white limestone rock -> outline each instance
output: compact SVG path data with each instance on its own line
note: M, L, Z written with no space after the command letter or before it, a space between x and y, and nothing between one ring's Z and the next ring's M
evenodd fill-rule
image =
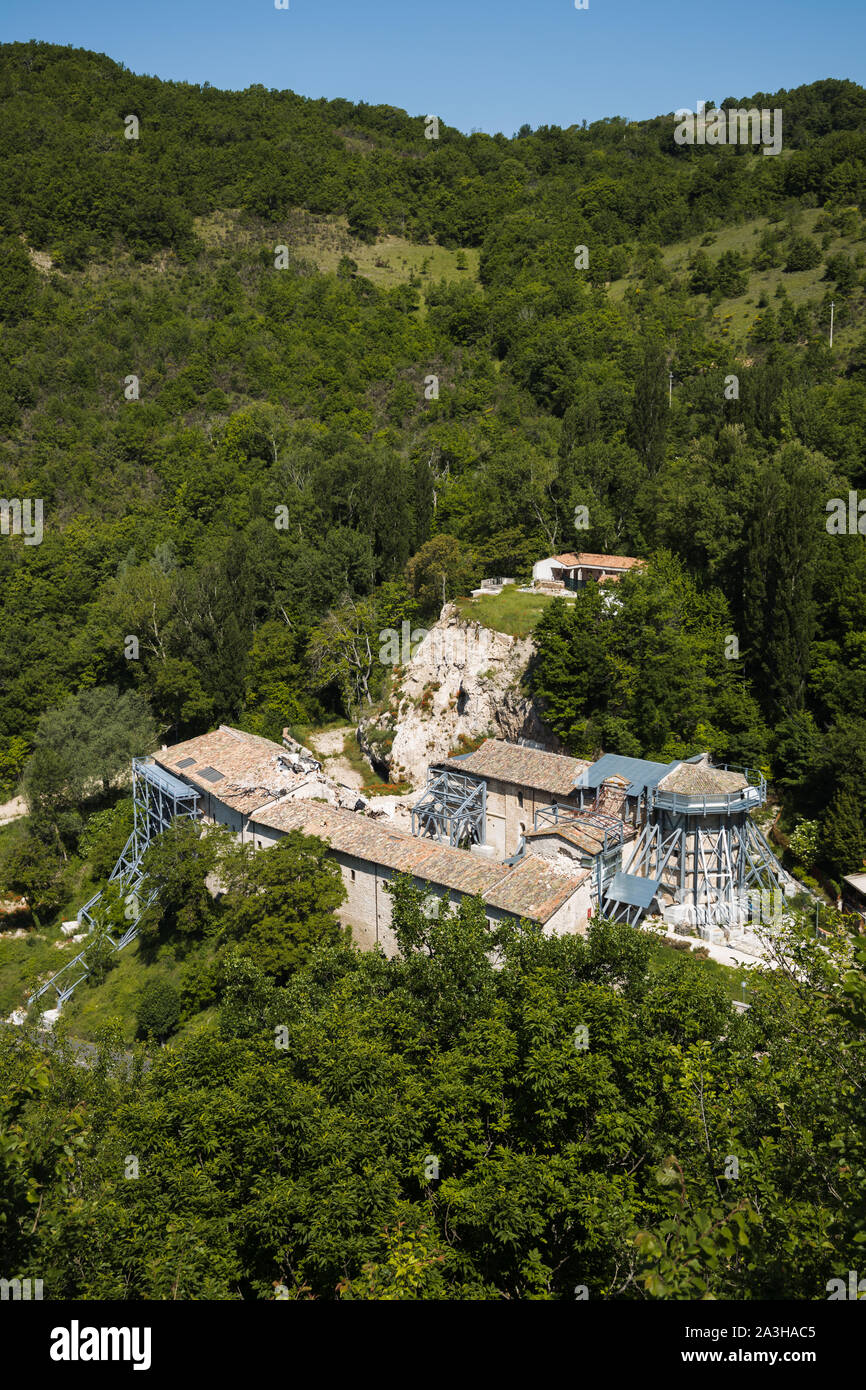
M359 729L359 741L364 752L386 766L390 780L424 786L428 765L445 757L460 746L461 738L475 743L486 736L514 741L525 736L555 748L555 742L538 718L530 699L520 691L521 681L534 650L532 638L520 639L493 631L463 617L454 604L447 604L400 674L389 713ZM381 742L381 734L393 730L393 743Z

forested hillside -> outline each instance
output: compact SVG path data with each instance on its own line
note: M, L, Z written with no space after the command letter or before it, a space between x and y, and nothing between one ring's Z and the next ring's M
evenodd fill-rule
M677 147L673 118L463 136L442 118L435 140L423 115L254 88L237 93L137 76L102 55L37 43L0 47L0 492L44 501L44 538L0 537L0 777L10 795L28 763L32 817L6 884L51 881L51 861L78 848L87 762L107 706L86 701L92 688L137 695L135 728L175 739L227 720L268 735L348 709L359 693L341 633L369 632L432 616L438 603L487 573L525 575L534 559L559 549L612 550L653 560L648 575L621 585L622 608L602 612L588 594L571 611L555 604L539 623L535 690L568 748L672 756L700 749L771 768L790 824L806 818L801 865L837 876L860 865L866 848L866 558L863 536L827 532L827 502L866 485L866 91L840 80L735 101L784 110L784 152L773 159L745 147ZM378 695L389 674L375 661L367 682Z
M864 1239L864 957L842 933L824 949L798 929L778 941L797 969L757 970L749 975L750 1010L738 1017L722 984L688 954L663 962L652 933L595 920L586 940L574 933L551 939L518 924L496 929L500 969L490 961L490 935L480 901L430 920L421 893L404 883L394 893L399 957L326 945L282 987L247 954L225 957L219 1008L209 1030L159 1049L129 1057L117 1030L106 1028L94 1065L82 1068L61 1041L47 1046L0 1028L0 1125L11 1137L0 1149L0 1208L8 1270L40 1274L51 1299L554 1300L808 1300L811 1310L841 1278L844 1290ZM165 1031L165 999L148 1013L152 1039ZM574 1046L582 1027L589 1047Z

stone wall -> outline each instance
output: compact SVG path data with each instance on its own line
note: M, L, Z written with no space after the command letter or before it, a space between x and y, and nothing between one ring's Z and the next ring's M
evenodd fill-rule
M486 843L494 848L498 856L504 859L517 852L522 836L533 829L535 813L539 808L551 805L556 799L565 804L566 798L556 798L549 793L522 787L486 778L487 785Z
M362 949L371 949L379 944L389 957L396 953L397 943L391 927L392 899L384 887L394 876L392 870L356 856L331 850L330 854L339 865L347 896L338 914L342 923L351 928L353 942ZM545 924L544 930L547 935L586 931L587 914L590 907L590 885L587 880ZM265 848L275 845L282 837L278 830L250 823L248 835ZM429 894L457 904L464 895L441 885L428 885L419 879L415 879L416 886L427 890ZM502 920L510 915L488 904L484 909L489 923Z

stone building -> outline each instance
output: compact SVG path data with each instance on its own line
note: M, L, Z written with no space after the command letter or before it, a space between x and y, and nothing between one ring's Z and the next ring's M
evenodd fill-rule
M501 857L530 853L565 871L572 867L589 872L591 901L607 916L636 925L649 911L684 915L697 924L740 928L756 911L752 900L773 895L778 906L798 888L777 860L752 815L766 799L766 782L760 770L715 767L705 753L667 763L613 754L603 755L592 763L489 739L476 752L443 761L430 768L427 790L412 811L414 833L454 844L469 843Z
M405 875L427 893L431 915L438 901L480 897L489 925L506 918L536 922L546 934L584 932L592 911L635 926L651 911L661 912L670 925L724 935L747 952L762 943L746 924L777 919L784 901L800 888L777 860L752 815L766 800L766 783L761 770L713 767L706 753L667 763L607 754L592 763L490 738L475 751L431 765L427 789L412 811L413 834L364 813L365 801L325 777L317 760L297 743L289 748L224 725L217 730L133 762L134 828L111 877L137 903L142 884L142 860L148 845L180 815L226 825L243 841L264 852L294 830L323 839L339 866L347 897L339 914L360 946L397 949L391 922L392 898L385 890L397 875ZM54 988L60 1005L88 974L87 947L38 988L34 997ZM139 932L137 915L113 946L121 950ZM866 875L847 880L848 895L866 895ZM99 892L78 912L78 921L91 924Z
M475 751L439 761L428 769L428 786L412 811L412 834L362 813L364 804L351 792L348 806L312 756L223 725L214 732L161 751L152 761L196 791L201 816L228 826L242 839L264 850L295 828L324 838L340 867L348 897L341 915L360 944L395 949L390 927L391 899L383 887L397 874L407 874L437 897L482 896L490 921L506 916L536 921L549 933L581 930L592 907L635 925L649 911L686 912L702 923L738 926L751 914L750 894L774 892L786 897L797 888L776 859L750 813L762 805L767 791L762 773L714 767L706 754L666 763L608 754L592 762L490 738Z
M249 824L253 813L283 800L298 797L320 797L336 802L346 793L322 773L320 762L298 746L287 748L262 737L222 725L217 730L162 749L153 755L152 762L199 792L198 810L202 819L226 825L238 835L242 842L250 838Z
M573 864L564 870L531 853L514 863L499 863L469 851L418 838L391 825L343 809L297 799L266 808L252 819L251 832L257 846L273 845L293 829L318 837L329 843L332 857L339 863L348 898L340 912L341 920L352 928L354 940L362 947L381 945L389 955L397 948L390 924L392 901L384 886L398 875L409 875L418 887L427 888L431 896L457 903L463 897L481 895L489 925L506 917L536 921L548 935L585 930L591 906L589 871Z
M460 808L453 805L462 789L483 784L483 791L474 798L480 808L483 803L483 831L468 837L488 846L493 854L503 858L515 854L527 833L533 829L538 811L555 803L577 806L576 780L591 765L586 761L496 739L487 739L473 752L441 760L429 767L427 788L413 811L417 833L448 840L451 833L447 823Z
M587 553L564 553L537 561L533 566L533 587L550 592L576 591L588 583L619 579L631 569L645 565L644 561L634 557Z
M590 906L590 875L582 866L558 866L531 853L515 864L451 846L421 840L403 830L360 813L364 802L352 796L350 805L340 803L340 789L322 774L319 764L302 750L284 748L263 738L222 725L218 730L161 750L152 758L155 764L199 793L198 811L202 819L229 827L241 841L266 850L294 829L324 839L339 865L348 897L339 914L360 946L382 945L389 954L396 948L390 925L392 900L383 888L395 875L406 874L436 897L458 902L461 897L481 895L489 922L506 917L535 921L551 934L584 930Z

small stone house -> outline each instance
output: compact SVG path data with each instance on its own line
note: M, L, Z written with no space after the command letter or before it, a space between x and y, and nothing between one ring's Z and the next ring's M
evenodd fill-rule
M575 781L591 765L586 761L496 739L487 739L475 751L443 760L431 766L429 776L434 777L438 771L451 771L486 783L486 843L495 854L503 858L516 853L524 836L534 828L536 810L556 803L578 806Z
M565 553L537 561L533 566L533 586L550 592L575 591L590 582L600 582L604 580L618 580L632 568L643 566L645 562L634 557L587 553Z

